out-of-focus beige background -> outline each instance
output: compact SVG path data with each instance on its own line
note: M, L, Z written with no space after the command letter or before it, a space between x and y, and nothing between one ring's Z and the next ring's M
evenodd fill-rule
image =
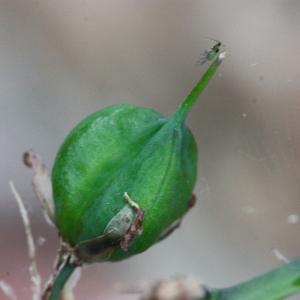
M229 286L281 264L271 251L276 248L290 259L300 255L300 223L290 224L287 216L300 214L300 98L300 2L295 0L229 0L225 1L215 0L143 0L0 0L0 107L1 167L0 236L1 240L0 277L15 287L20 299L29 299L30 287L27 268L28 264L24 231L17 207L8 187L8 180L13 179L29 210L36 239L46 238L46 242L38 248L39 264L44 276L50 272L57 243L55 232L45 224L30 185L30 172L21 164L21 153L31 147L41 153L50 168L59 146L70 129L85 116L108 105L126 102L154 108L167 115L172 112L197 81L205 68L195 65L200 53L214 44L204 36L222 40L226 44L228 56L190 115L189 122L199 146L199 177L195 191L198 197L197 205L185 220L181 228L167 240L140 255L118 264L98 264L86 268L76 291L79 299L100 299L102 290L112 282L130 283L182 274L192 275L212 286Z

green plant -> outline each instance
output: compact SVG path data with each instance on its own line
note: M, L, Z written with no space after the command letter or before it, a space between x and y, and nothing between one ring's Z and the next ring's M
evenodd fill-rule
M172 116L168 118L151 109L122 104L109 107L96 112L82 121L71 131L58 152L53 169L52 178L56 225L64 241L75 256L75 263L69 263L57 279L58 283L71 272L73 266L96 261L119 260L144 251L172 231L174 224L180 221L189 208L197 172L197 147L191 132L184 123L189 111L220 65L225 55L224 51L216 57L198 83ZM54 285L54 292L56 287L59 283ZM52 300L57 296L50 296Z
M187 97L172 116L166 118L154 110L125 104L108 107L89 116L71 131L58 152L52 172L52 183L47 177L45 167L39 158L32 152L27 152L24 156L24 163L34 170L33 182L37 196L49 218L57 227L62 238L56 268L56 274L43 295L43 299L58 300L66 283L76 268L86 263L121 260L143 251L170 234L179 224L193 202L192 193L196 179L197 169L197 147L191 132L184 123L191 108L218 68L225 56L225 51L211 57L208 61L212 61L207 70ZM286 297L300 291L300 264L299 259L263 275L230 288L223 289L205 288L205 293L197 299L232 300L274 300ZM47 193L53 188L55 212L53 208L52 193Z

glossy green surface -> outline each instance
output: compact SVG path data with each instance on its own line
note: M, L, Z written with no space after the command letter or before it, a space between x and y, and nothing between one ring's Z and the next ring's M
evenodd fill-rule
M123 198L125 191L144 211L144 217L142 233L133 240L127 253L118 246L114 248L111 256L104 260L118 260L143 251L159 240L161 233L186 213L195 183L197 174L197 146L191 133L184 123L186 116L200 94L213 76L224 57L220 55L210 66L191 92L177 110L170 118L166 118L154 110L126 104L115 105L101 110L91 115L78 124L66 138L57 155L52 173L52 180L55 206L56 224L63 239L74 247L82 242L97 238L98 247L107 225L113 217L117 215L124 206L128 205ZM112 239L114 235L104 238Z
M58 153L53 170L52 176L56 213L57 226L64 239L74 246L82 241L96 237L102 234L107 224L126 204L123 198L124 192L128 192L132 199L140 205L145 212L142 235L135 239L128 254L134 254L145 250L158 239L161 231L186 212L188 204L196 179L197 152L196 145L191 133L182 122L164 118L158 113L153 110L124 104L106 108L95 113L88 117L76 126L66 139ZM116 255L124 257L124 253L120 250Z

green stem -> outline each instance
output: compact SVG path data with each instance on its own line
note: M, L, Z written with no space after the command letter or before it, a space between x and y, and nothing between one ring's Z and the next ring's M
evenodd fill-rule
M67 281L70 277L76 268L77 267L76 264L70 262L70 258L68 258L64 265L60 270L56 278L50 294L49 300L58 300L63 289Z
M223 60L225 56L225 52L222 52L212 62L207 70L201 78L196 85L178 108L174 115L173 115L176 120L180 121L184 121L188 113L193 105L198 99L200 95L207 85L216 72L218 68Z
M211 300L275 300L284 299L287 297L300 292L300 258L299 258L291 262L250 280L232 287L221 289L215 289L211 291Z

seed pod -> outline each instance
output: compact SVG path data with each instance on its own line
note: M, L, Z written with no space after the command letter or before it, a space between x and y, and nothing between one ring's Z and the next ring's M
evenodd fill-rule
M119 260L144 251L161 238L163 233L186 213L195 183L197 171L197 150L196 143L191 132L184 123L187 113L216 70L223 58L219 55L187 98L174 114L168 118L151 109L125 104L115 105L93 113L77 125L66 138L57 155L52 173L52 180L55 205L56 224L63 239L74 248L77 255L84 262L111 260Z

